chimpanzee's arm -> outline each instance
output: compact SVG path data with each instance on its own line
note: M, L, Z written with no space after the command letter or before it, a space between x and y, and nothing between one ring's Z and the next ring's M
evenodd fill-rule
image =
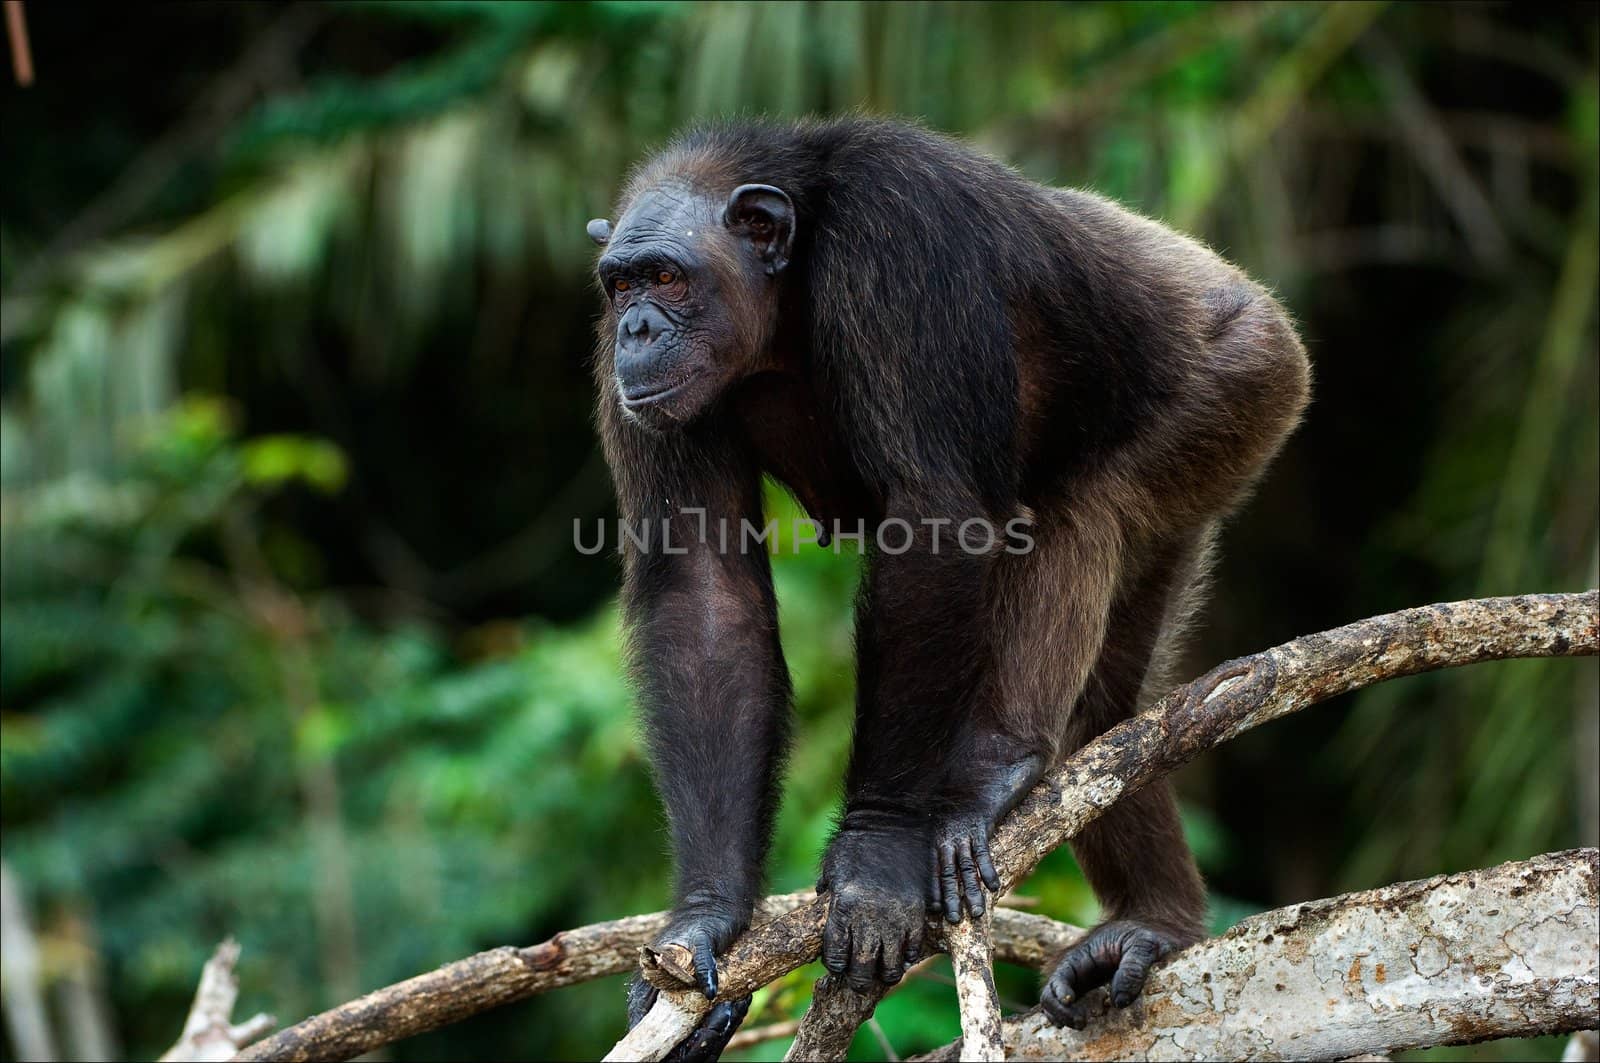
M858 705L855 741L846 786L846 809L823 866L823 882L834 894L824 945L823 963L859 986L876 980L894 983L919 956L928 908L937 901L935 847L939 830L950 815L975 813L1002 772L988 748L977 748L993 710L995 673L985 597L995 552L984 550L988 532L975 530L965 549L958 534L962 521L985 515L981 503L905 497L893 500L870 563L858 608ZM1027 758L1027 750L1007 749L1012 760Z
M624 602L634 673L644 711L657 782L667 810L676 862L674 918L657 942L682 944L692 951L700 988L710 997L716 993L715 958L747 927L760 889L787 728L789 681L779 642L775 602L765 546L742 538L741 520L761 528L758 474L711 428L673 440L652 439L652 458L633 465L619 484L624 516L638 534L643 521L651 533L647 549L627 540Z

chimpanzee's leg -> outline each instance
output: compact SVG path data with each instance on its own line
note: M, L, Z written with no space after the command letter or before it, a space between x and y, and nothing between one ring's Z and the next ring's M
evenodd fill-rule
M1064 955L1043 991L1041 1004L1054 1022L1082 1029L1094 1011L1085 996L1099 985L1109 985L1111 1003L1121 1008L1137 997L1154 962L1202 936L1206 904L1204 888L1182 832L1172 789L1163 779L1124 797L1072 839L1072 847L1102 906L1103 922ZM1171 559L1158 557L1113 608L1105 649L1069 721L1065 753L1073 751L1143 708L1140 695L1157 696L1165 691L1147 682L1153 655L1170 656L1176 628L1181 628L1194 576L1209 536L1203 535L1179 548Z

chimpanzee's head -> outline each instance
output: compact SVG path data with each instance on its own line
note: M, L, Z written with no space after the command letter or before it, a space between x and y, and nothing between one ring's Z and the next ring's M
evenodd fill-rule
M606 219L594 219L586 227L591 238L605 249L596 266L615 324L614 372L620 406L634 421L658 430L684 425L706 411L728 386L764 367L777 316L778 275L788 264L794 241L795 211L789 196L773 185L742 184L723 200L671 180L646 187L628 203L614 231Z

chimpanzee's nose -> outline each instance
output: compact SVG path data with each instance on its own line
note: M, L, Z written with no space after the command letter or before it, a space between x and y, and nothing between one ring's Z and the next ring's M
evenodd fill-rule
M622 318L620 324L623 339L631 345L645 346L651 343L656 336L660 334L662 322L657 320L658 316L652 308L637 305L629 308Z

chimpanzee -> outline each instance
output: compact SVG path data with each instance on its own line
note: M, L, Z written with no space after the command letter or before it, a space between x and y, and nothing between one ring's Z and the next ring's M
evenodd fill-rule
M1042 187L982 153L912 123L859 117L799 122L738 121L687 131L636 170L618 208L618 223L590 222L605 301L595 364L599 423L625 521L666 533L626 548L624 600L632 663L677 862L674 916L656 944L688 947L702 992L717 996L716 958L748 925L758 896L784 756L790 697L767 552L717 528L762 527L762 474L782 482L823 528L868 529L857 612L857 710L843 809L818 880L830 899L822 962L855 987L894 983L922 955L929 912L981 914L998 883L987 847L995 826L1051 765L1132 713L1163 683L1156 666L1185 622L1216 525L1243 497L1294 427L1308 399L1309 365L1290 318L1265 290L1201 244L1089 192ZM1200 936L1206 897L1164 783L1125 797L1072 842L1107 918L1062 959L1041 998L1054 1022L1082 1027L1088 990L1105 983L1119 1008L1138 996L1152 963ZM714 1059L743 1015L744 1001L721 1001L679 1054ZM997 528L1025 520L1028 545L970 549L953 532L975 519ZM655 996L639 981L629 992L634 1022Z

